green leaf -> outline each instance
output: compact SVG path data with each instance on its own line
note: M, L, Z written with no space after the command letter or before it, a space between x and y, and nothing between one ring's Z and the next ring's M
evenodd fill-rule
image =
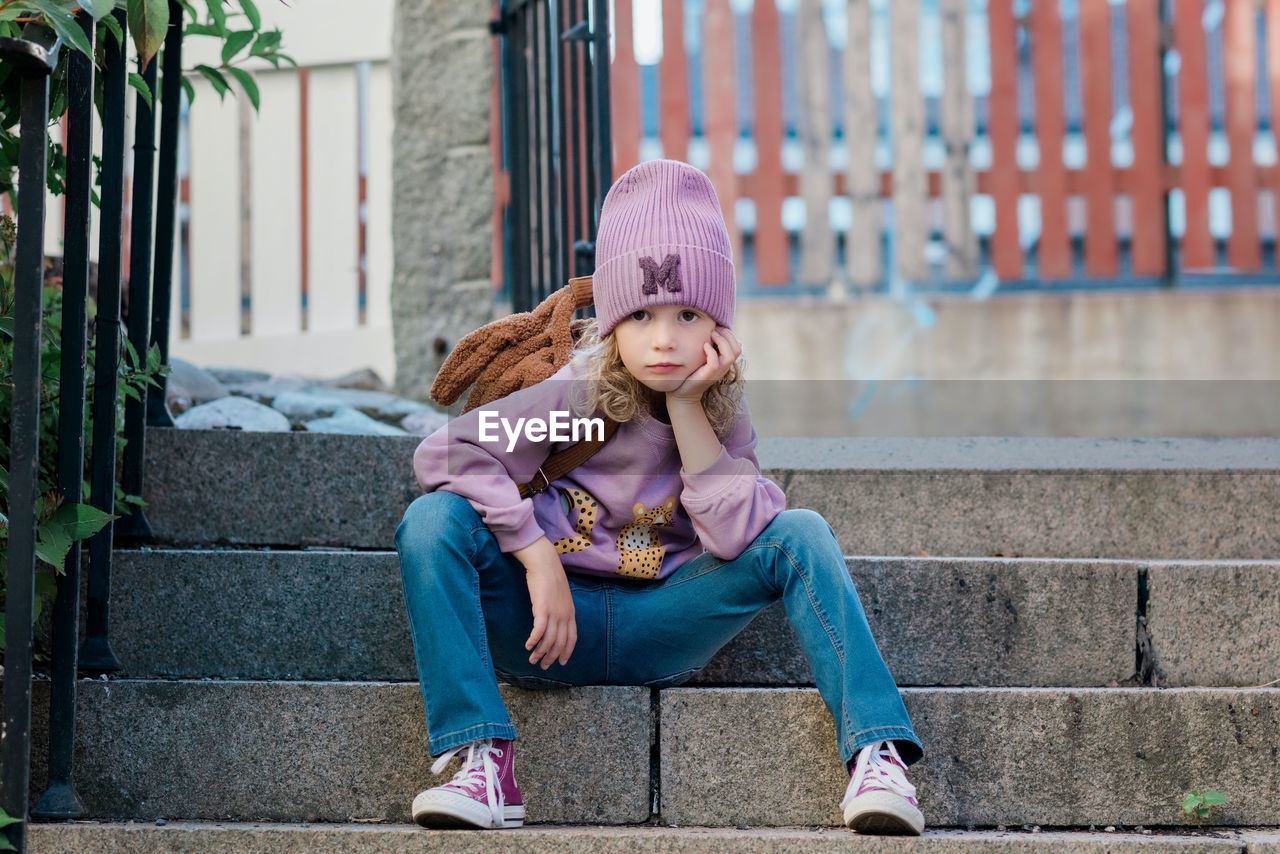
M163 42L169 22L169 11L168 0L128 0L128 28L132 32L142 69L146 66L159 50Z
M1203 803L1208 806L1212 806L1225 805L1228 801L1227 795L1217 790L1208 790L1203 793Z
M260 105L260 96L258 87L252 75L248 72L241 68L235 67L229 67L226 71L235 77L247 94L256 112Z
M113 516L92 505L83 503L63 503L50 521L62 525L73 540L81 540L92 536L100 531Z
M8 814L7 811L0 807L0 828L6 827L12 824L19 823L24 820L22 818L14 817ZM0 614L0 619L3 619L4 615ZM6 850L13 850L11 847ZM4 634L0 631L0 635Z
M109 32L115 37L116 44L122 46L124 42L124 34L118 20L113 16L108 16L102 19L100 23L104 25Z
M251 51L251 55L262 55L279 46L282 35L279 30L273 30L271 31L263 32L258 35Z
M90 13L95 22L109 16L115 7L115 0L79 0L79 5Z
M218 29L218 34L220 35L226 32L226 13L223 7L223 0L205 0L207 5L210 17Z
M222 33L216 26L199 23L188 24L184 31L184 36L191 36L193 35L200 36L221 37Z
M229 64L235 56L252 42L256 34L253 30L243 30L230 33L222 50L221 56L223 64Z
M244 12L252 27L256 30L260 29L261 25L261 18L258 9L252 0L240 0L240 4Z
M226 94L229 90L229 86L226 80L220 72L216 69L204 64L197 64L196 70L209 80L215 90L219 95L220 99L224 99Z
M149 108L153 108L153 98L150 89L142 76L134 72L128 72L128 82L130 86L136 90L143 99Z
M14 335L14 320L12 316L6 315L4 316L0 316L0 333L4 333L8 337L12 339Z
M188 106L194 102L196 93L193 85L188 76L184 74L181 78L181 82L184 92L186 93Z
M72 46L91 58L93 53L88 39L73 15L66 7L60 5L54 0L28 0L30 6L43 13L56 34L63 42Z

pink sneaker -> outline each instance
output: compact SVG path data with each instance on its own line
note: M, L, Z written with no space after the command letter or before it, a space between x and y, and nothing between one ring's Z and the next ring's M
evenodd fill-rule
M867 746L859 751L844 798L840 801L845 825L860 833L874 834L921 835L924 829L924 818L918 807L914 786L907 781L905 774L906 766L891 741L884 740Z
M522 796L515 778L513 739L488 738L457 746L438 757L431 767L432 774L439 774L456 754L463 758L461 766L449 782L420 792L412 803L412 819L422 827L443 828L510 828L523 826L525 814Z

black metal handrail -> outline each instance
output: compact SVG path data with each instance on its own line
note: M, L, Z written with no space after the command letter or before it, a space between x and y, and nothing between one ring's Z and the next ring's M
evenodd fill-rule
M111 559L116 526L110 521L90 539L85 638L78 648L81 548L74 540L59 578L52 617L52 679L49 711L48 786L34 808L28 808L37 486L39 467L40 346L49 79L57 45L47 28L28 24L21 39L0 38L0 56L23 76L18 193L18 237L14 271L15 305L8 581L4 694L4 738L0 740L0 807L21 820L3 830L16 851L25 851L28 818L79 818L85 811L74 787L73 762L77 672L119 671L108 636ZM181 89L182 4L171 0L160 87L160 145L157 157L152 139L156 114L139 93L135 107L134 184L127 333L142 362L153 345L167 364L177 189L177 158ZM121 359L123 207L127 13L121 8L112 12L122 37L104 42L99 258L92 414L90 504L109 514L115 514L116 469L117 383ZM65 503L82 501L90 209L94 66L87 56L74 51L68 61L65 234L59 409L58 488ZM130 494L141 495L145 426L172 425L162 381L126 408L126 450L121 480ZM121 517L121 536L148 537L151 529L142 513ZM156 91L158 62L150 61L140 72L152 92ZM87 14L79 21L92 46L96 26ZM159 193L152 241L152 187Z
M527 311L565 284L571 275L588 275L594 268L594 244L600 208L612 178L611 136L609 131L608 0L502 0L499 18L491 23L490 31L501 38L501 85L503 162L511 188L503 216L504 278L515 311Z
M0 804L9 814L25 819L28 797L31 723L32 625L36 559L36 511L39 447L43 261L43 232L47 167L45 143L51 72L58 60L49 29L28 24L21 39L0 38L0 57L12 65L21 80L18 228L14 274L15 293L13 351L14 392L12 405L9 536L3 734L0 744ZM4 829L12 845L20 851L25 850L25 820Z

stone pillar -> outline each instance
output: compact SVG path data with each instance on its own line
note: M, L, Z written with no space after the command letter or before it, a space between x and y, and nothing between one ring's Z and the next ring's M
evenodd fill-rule
M494 178L489 148L490 90L493 73L493 38L486 27L494 12L489 2L441 0L396 0L391 68L395 125L393 148L393 212L394 273L391 293L397 393L424 401L441 363L462 335L493 319L495 294L490 282L492 208L494 200Z

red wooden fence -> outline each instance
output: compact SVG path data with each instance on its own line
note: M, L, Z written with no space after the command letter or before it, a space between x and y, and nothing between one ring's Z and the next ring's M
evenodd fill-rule
M1259 220L1280 187L1280 167L1254 160L1255 137L1259 132L1257 39L1266 45L1270 114L1280 116L1280 0L1227 0L1220 33L1204 31L1204 0L1172 0L1170 22L1161 22L1156 0L1130 0L1117 7L1106 0L1078 0L1073 39L1068 43L1059 0L1032 0L1028 15L1017 17L1015 0L989 0L986 15L991 89L984 94L987 120L983 138L942 140L951 151L985 143L991 156L964 191L989 196L995 219L986 236L986 261L1001 280L1155 277L1198 271L1263 273L1263 241L1275 237ZM702 138L708 157L700 163L713 180L734 238L736 259L743 257L734 211L738 199L752 199L756 213L751 238L754 280L762 286L786 284L801 270L833 268L803 263L804 253L816 251L796 232L802 264L792 265L782 215L784 199L812 191L813 171L837 199L862 182L866 162L850 163L847 173L831 169L825 157L810 158L799 173L784 168L784 36L803 39L805 19L785 29L776 0L757 0L746 17L750 37L740 46L730 0L703 0L699 62L684 52L685 0L663 0L663 51L657 71L657 133L663 156L688 159L695 126L689 97L691 77L701 70ZM615 53L610 71L615 177L640 160L643 86L633 44L631 0L615 0ZM971 239L970 204L937 204L952 176L952 162L925 170L924 206L899 196L895 227L939 236L953 261L971 256L948 240ZM845 140L802 137L839 124L840 105L830 98L832 114L795 120L792 132L824 152L842 144L865 155L889 129L846 122ZM1124 73L1132 121L1127 135L1134 154L1129 164L1113 161L1113 77ZM1209 201L1215 187L1230 193L1230 231L1225 243L1226 267L1218 268ZM734 169L734 149L744 122L737 114L739 89L748 87L755 166L744 173ZM870 29L858 2L850 2L846 51L870 52ZM1223 166L1210 162L1212 104L1220 103L1229 158ZM918 152L929 131L912 120L896 128L895 152ZM1080 122L1070 129L1065 109L1067 68L1078 69ZM1181 162L1165 163L1164 110L1175 110ZM940 265L935 254L930 278L972 279L980 272L972 263ZM1164 105L1163 49L1177 52L1176 100ZM1038 199L1039 234L1024 235L1018 216L1023 196ZM892 89L888 111L915 115L924 95ZM1183 227L1167 247L1169 207L1165 196L1173 190L1181 194ZM893 200L894 168L876 168L868 178L883 200ZM1222 92L1211 92L1208 39L1220 39ZM901 40L919 39L918 15L893 23L890 50ZM1082 166L1067 166L1063 146L1070 133L1079 133L1086 157ZM945 68L945 87L966 87L966 67ZM1039 154L1035 166L1020 166L1018 152L1033 139ZM801 2L785 14L821 16L820 3ZM1121 31L1128 36L1121 50L1123 68L1113 68L1113 40ZM734 74L740 49L752 56L749 75ZM921 259L896 257L896 272L921 269ZM1076 196L1084 213L1073 222L1068 214ZM1027 78L1018 73L1029 64L1031 92L1021 92ZM1028 42L1029 61L1018 57L1020 39ZM1072 238L1084 243L1078 268ZM1034 102L1034 123L1025 113L1028 94ZM855 58L845 79L867 63ZM1170 249L1177 251L1176 270L1170 270ZM802 55L793 75L805 74Z

